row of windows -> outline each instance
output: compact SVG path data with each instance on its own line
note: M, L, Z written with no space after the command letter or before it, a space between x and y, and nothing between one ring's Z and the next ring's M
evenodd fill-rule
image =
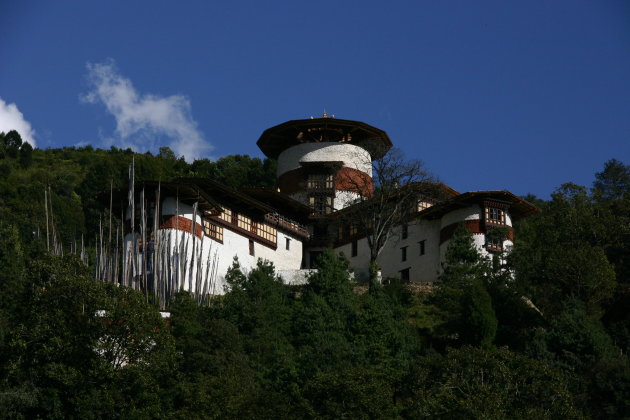
M503 240L498 238L486 238L486 249L489 251L501 251L503 248Z
M500 225L506 225L506 215L504 210L498 208L492 207L485 207L485 221L490 223Z
M485 210L485 222L488 224L499 225L503 226L506 225L506 214L505 210L490 205L486 205ZM503 250L503 240L499 238L490 238L486 237L486 249L491 252L495 251L499 251Z
M223 227L217 225L209 221L205 220L203 222L203 227L205 235L220 242L223 242Z
M276 244L277 242L277 228L265 223L252 221L252 219L244 215L232 212L229 208L223 207L223 211L218 216L219 219L230 224L234 224L238 227L246 231L256 235L269 242ZM206 235L222 241L223 237L223 228L215 225L210 222L204 221L204 228L206 232ZM218 229L220 229L220 235L217 233ZM206 223L210 227L206 228Z
M277 229L269 225L262 223L258 223L256 224L257 230L257 235L270 242L271 242L275 243L277 238Z
M417 211L419 212L432 206L433 206L433 203L422 199L419 199L417 202Z
M333 196L313 195L309 197L309 205L313 210L314 215L326 215L332 213L333 209Z
M232 214L231 210L225 207L223 207L223 211L221 213L218 217L222 220L228 223L232 223Z
M247 231L252 231L252 222L250 218L242 215L241 214L237 214L237 225L238 227Z
M309 174L307 180L307 188L316 190L329 189L333 189L334 185L333 174Z

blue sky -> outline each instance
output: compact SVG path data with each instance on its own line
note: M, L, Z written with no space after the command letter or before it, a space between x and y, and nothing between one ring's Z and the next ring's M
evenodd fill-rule
M506 1L321 1L317 2L271 1L212 2L208 1L0 1L0 131L16 128L40 148L91 144L96 147L131 147L141 152L167 145L188 159L239 154L262 156L255 143L264 129L287 120L321 116L323 109L339 118L360 120L385 130L409 158L421 159L441 180L458 190L507 189L521 195L532 193L545 198L562 183L570 181L588 186L607 159L616 158L630 164L630 1Z

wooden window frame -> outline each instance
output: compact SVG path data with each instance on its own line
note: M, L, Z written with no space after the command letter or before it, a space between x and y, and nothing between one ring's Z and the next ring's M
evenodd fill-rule
M497 238L495 239L491 239L486 236L486 241L485 246L487 251L490 252L499 252L503 251L503 244L504 240L502 239Z
M277 242L277 229L274 227L265 223L258 222L256 225L256 235L269 242L276 244Z
M222 206L222 211L217 217L227 223L233 223L233 214L231 210L231 209Z
M208 220L202 220L203 226L204 234L218 242L223 243L223 238L224 232L223 227L219 225Z
M334 211L334 198L332 195L324 194L310 194L308 197L309 205L313 211L314 215L322 216L330 214Z
M237 227L238 227L248 232L252 232L252 227L253 223L252 219L242 214L238 213L236 216L237 220Z
M334 190L334 175L330 173L314 173L307 175L307 189L311 191L319 191Z

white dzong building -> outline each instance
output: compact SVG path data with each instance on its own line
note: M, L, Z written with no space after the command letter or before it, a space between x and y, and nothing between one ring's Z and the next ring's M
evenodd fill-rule
M237 191L207 179L189 178L163 182L139 182L134 184L135 218L127 209L126 260L124 268L128 281L155 282L154 288L186 289L198 294L211 295L224 293L226 272L236 256L245 272L254 267L259 259L269 260L286 283L302 283L318 255L327 246L347 257L358 281L366 278L370 254L365 236L356 230L339 224L338 212L350 212L359 195L372 191L372 160L381 157L393 145L385 132L362 122L325 117L289 121L264 131L257 143L266 156L277 160L277 188L272 190L250 188ZM411 282L433 282L438 280L448 242L459 225L474 233L475 244L481 254L486 254L509 248L513 240L512 222L539 211L535 206L507 191L476 191L461 194L447 186L436 184L440 193L433 197L419 196L417 212L407 225L397 227L377 259L383 278L397 278ZM486 232L497 226L505 227L510 234L504 241L494 242L486 239ZM143 208L145 222L141 224Z

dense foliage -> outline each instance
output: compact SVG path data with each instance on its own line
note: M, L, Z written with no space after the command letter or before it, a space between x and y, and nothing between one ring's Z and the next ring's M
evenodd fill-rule
M46 236L45 189L49 194L52 215L61 242L68 250L74 242L79 243L83 234L86 244L91 244L99 230L99 220L108 206L96 200L100 194L109 197L110 188L126 188L129 180L129 167L133 159L135 163L135 181L150 180L169 180L179 177L193 177L210 178L234 188L247 187L273 187L275 183L276 162L266 159L252 158L246 155L234 155L221 158L213 162L206 159L197 160L189 164L182 158L177 158L168 147L162 147L157 155L135 153L130 149L123 150L113 147L109 150L95 149L89 146L79 148L67 147L60 149L34 149L27 143L23 143L18 132L0 133L0 220L8 220L18 229L29 254L41 241L33 241L33 236Z
M560 187L548 202L534 199L544 212L516 225L517 244L509 257L498 255L490 261L473 252L471 236L463 229L452 239L440 284L431 292L414 292L393 280L365 291L350 280L345 259L326 251L319 261L319 271L302 287L285 286L269 264L261 261L256 269L243 273L236 260L227 275L229 291L201 308L183 291L171 305L168 322L138 292L93 281L89 269L75 255L48 256L38 238L44 187L50 185L58 228L68 238L81 233L94 234L92 223L104 207L93 202L96 193L125 184L131 152L119 150L66 149L25 151L14 137L1 136L0 192L0 418L424 418L626 418L630 416L630 315L629 242L630 210L630 167L612 159L598 175L591 190L571 184ZM135 155L138 177L209 176L236 186L270 183L273 163L241 156L188 164L163 149L159 156Z

